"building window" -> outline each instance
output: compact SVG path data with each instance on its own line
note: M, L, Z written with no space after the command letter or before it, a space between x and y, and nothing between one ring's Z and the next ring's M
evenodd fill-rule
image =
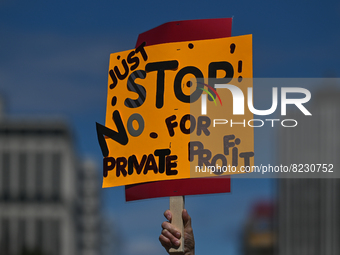
M18 169L19 175L19 197L21 200L25 200L26 199L27 189L27 154L23 152L19 153L19 171Z
M20 253L25 251L27 247L26 246L26 223L25 219L19 219L18 226L18 237L17 242L19 250Z
M37 153L35 156L35 196L37 200L42 200L43 196L43 167L44 169L43 154L41 153Z
M60 253L61 241L61 227L60 225L61 223L59 219L53 219L55 220L51 220L51 230L53 243L50 245L52 245L51 247L52 249L50 250L54 252L50 254L57 255L61 254Z
M0 246L1 254L3 251L3 254L9 254L10 250L10 240L11 242L9 235L9 229L10 231L9 224L9 219L7 218L3 218L1 221L1 233Z
M10 187L10 170L11 172L10 165L10 153L8 152L4 152L2 156L2 184L1 182L3 198L4 200L8 200L9 199Z
M61 186L62 160L62 158L61 153L57 152L52 154L52 199L56 201L60 200Z
M35 250L40 251L42 251L43 237L44 233L43 232L43 220L41 219L37 219L35 225L36 234L35 239Z

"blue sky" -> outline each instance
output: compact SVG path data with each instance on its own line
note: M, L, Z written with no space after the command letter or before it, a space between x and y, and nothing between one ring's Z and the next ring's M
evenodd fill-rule
M136 1L32 1L0 0L0 91L7 99L7 112L13 116L60 116L68 120L74 132L77 147L80 157L91 156L101 169L101 153L97 141L94 122L104 123L105 115L108 62L110 53L131 49L135 44L138 34L169 21L195 19L233 17L233 35L253 34L253 55L254 77L340 77L340 36L339 32L340 18L340 1L334 1L256 1ZM193 219L198 254L237 254L238 245L242 227L253 203L274 198L276 187L273 180L261 179L255 180L240 179L232 181L232 194L208 195L187 197L186 206ZM168 199L164 198L128 203L124 203L124 191L121 187L103 190L105 215L112 219L123 241L121 254L166 254L157 242L164 210L168 208ZM273 162L275 155L270 135L264 131L257 133L257 140L266 141L267 149L260 153L260 160L264 162Z

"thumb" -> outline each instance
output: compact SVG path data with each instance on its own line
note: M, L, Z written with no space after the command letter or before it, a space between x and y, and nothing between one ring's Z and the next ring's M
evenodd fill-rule
M186 209L184 209L182 213L183 223L184 224L184 228L188 226L191 226L191 218L188 213Z

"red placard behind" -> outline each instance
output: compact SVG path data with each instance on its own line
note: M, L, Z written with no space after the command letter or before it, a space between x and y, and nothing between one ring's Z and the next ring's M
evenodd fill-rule
M222 38L227 37L231 37L232 22L232 18L220 18L218 19L211 19L193 20L179 21L169 22L147 31L139 35L137 40L136 47L138 47L141 43L146 42L146 46L149 46L157 44L175 42L187 41L200 40Z
M231 36L232 18L222 18L218 19L213 19L193 20L169 22L150 30L140 34L137 40L136 47L145 42L147 46L164 43L185 41L189 41L220 38ZM224 193L230 192L230 176L225 177L207 178L184 179L163 181L129 185L125 186L125 195L126 201L130 201L144 199L160 197L173 196L196 195L201 194Z

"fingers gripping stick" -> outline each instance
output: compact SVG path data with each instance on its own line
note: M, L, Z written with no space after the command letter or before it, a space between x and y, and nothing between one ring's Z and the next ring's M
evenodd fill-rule
M172 196L174 197L170 197L170 210L172 214L172 220L171 222L176 228L180 230L181 234L180 242L180 246L176 249L177 248L170 248L169 253L174 254L184 254L184 228L182 214L184 207L184 196Z

